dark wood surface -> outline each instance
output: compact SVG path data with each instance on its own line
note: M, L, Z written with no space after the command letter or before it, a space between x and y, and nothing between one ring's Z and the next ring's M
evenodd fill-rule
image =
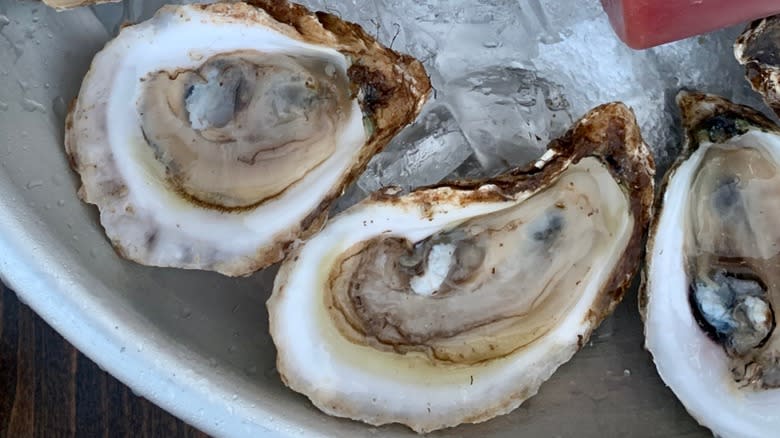
M21 304L13 292L0 283L0 438L53 437L208 437L202 433L172 416L146 400L133 394L130 389L103 371L93 362L80 353L53 330L25 305Z

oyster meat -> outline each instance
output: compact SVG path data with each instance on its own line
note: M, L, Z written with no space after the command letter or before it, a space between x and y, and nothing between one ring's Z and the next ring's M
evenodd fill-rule
M430 91L430 82L420 62L381 46L358 26L326 13L313 14L301 6L280 1L258 1L248 4L242 2L162 7L150 20L125 28L96 55L66 123L65 146L74 167L82 177L81 199L98 206L103 227L120 255L146 265L213 270L229 275L245 275L281 259L290 243L320 228L329 205L362 170L370 158L418 114Z
M541 159L529 168L517 169L489 180L450 182L401 195L387 189L331 219L324 229L290 254L280 268L268 306L271 333L278 351L277 368L287 386L308 396L324 412L377 425L398 422L422 433L463 423L480 422L511 411L537 392L541 384L585 343L593 330L613 309L632 280L641 257L643 236L652 211L654 165L631 112L624 104L614 103L594 108L559 139L553 141Z
M758 437L775 436L780 428L780 334L776 331L776 308L780 299L780 128L754 109L734 104L717 96L694 92L683 92L677 97L686 131L682 154L667 175L647 246L646 279L639 302L645 323L646 347L651 352L659 374L695 419L721 437Z

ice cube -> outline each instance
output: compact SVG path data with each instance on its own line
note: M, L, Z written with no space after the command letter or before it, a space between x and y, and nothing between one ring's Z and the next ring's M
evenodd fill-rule
M385 186L398 186L406 190L439 182L453 172L472 154L472 150L449 109L438 102L432 102L418 121L405 129L381 152L372 159L363 175L358 179L358 186L365 192L373 192Z
M548 142L562 133L571 122L567 100L563 97L557 84L540 77L534 72L522 68L509 66L495 66L482 70L476 71L446 83L444 93L463 132L474 150L476 157L487 173L492 174L532 161L542 154Z

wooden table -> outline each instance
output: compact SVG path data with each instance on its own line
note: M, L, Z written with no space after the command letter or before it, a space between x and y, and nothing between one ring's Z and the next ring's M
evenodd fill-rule
M133 437L208 437L201 432L172 416L146 400L133 394L130 389L103 371L93 362L80 353L16 298L15 294L0 283L0 438L53 437Z

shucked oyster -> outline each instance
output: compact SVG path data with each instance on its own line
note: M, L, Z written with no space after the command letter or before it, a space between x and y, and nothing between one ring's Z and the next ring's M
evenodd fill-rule
M652 225L648 244L645 294L639 301L645 320L646 346L652 354L659 374L693 416L717 435L725 437L774 437L780 428L780 336L776 330L776 307L780 301L780 128L756 111L711 95L684 92L678 96L686 132L682 155L667 176L658 214Z
M480 422L511 411L537 392L540 385L587 341L591 333L621 299L639 264L643 235L650 216L653 191L653 164L630 109L616 102L593 109L563 137L551 143L547 152L535 165L484 181L451 183L418 190L404 196L380 193L333 218L318 234L292 252L279 270L268 306L271 333L278 350L277 368L286 385L306 395L324 412L376 424L399 422L421 433L467 422Z
M121 255L143 264L212 270L231 275L243 275L280 260L290 243L320 227L330 202L360 173L369 159L397 132L416 117L431 87L421 63L379 45L360 28L326 13L310 14L305 8L283 1L259 1L252 4L236 3L163 7L151 20L126 28L95 57L67 121L65 143L74 167L82 176L81 198L98 206L105 231Z

